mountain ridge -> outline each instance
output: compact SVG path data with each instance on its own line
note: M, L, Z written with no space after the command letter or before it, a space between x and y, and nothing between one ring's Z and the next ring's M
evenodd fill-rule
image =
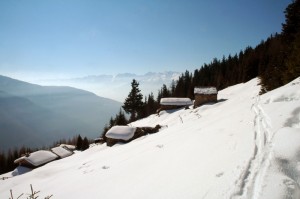
M0 150L6 150L12 147L19 147L24 145L34 147L39 147L52 144L53 142L63 138L70 138L76 135L80 134L89 138L93 138L99 136L105 124L111 116L117 113L121 106L119 102L98 96L93 93L86 91L70 87L46 86L42 86L17 80L4 76L0 76L0 119L0 133L2 138L0 142ZM27 141L26 136L33 137L32 141ZM16 139L21 136L22 139ZM34 145L35 141L39 143Z
M139 86L141 90L143 95L146 96L152 92L155 94L161 87L164 83L168 86L173 82L171 81L176 81L182 73L171 71L167 71L163 72L150 72L140 75L132 73L122 73L114 75L90 75L82 77L59 79L55 79L35 80L31 82L43 85L60 85L69 86L89 91L101 96L109 98L122 102L124 101L130 90L130 83L134 78L139 82Z

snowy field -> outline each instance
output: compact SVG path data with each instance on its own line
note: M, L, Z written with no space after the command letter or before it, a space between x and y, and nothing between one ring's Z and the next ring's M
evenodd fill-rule
M53 198L61 199L72 198L101 198L106 199L113 198L136 199L167 199L238 198L266 198L270 199L289 198L300 199L300 77L289 84L258 97L259 90L258 79L254 79L244 84L239 84L223 90L218 93L219 102L215 104L204 105L196 109L169 111L162 111L159 116L154 115L130 124L134 127L164 125L160 132L139 138L127 144L122 144L112 147L101 145L94 146L87 150L64 159L55 161L24 174L12 177L11 172L0 176L11 177L6 180L0 180L0 199L10 198L10 188L15 196L30 192L30 184L40 192L40 198L53 194Z

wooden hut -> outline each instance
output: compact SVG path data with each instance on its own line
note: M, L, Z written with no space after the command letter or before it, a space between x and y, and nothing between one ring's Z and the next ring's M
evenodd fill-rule
M76 147L75 145L65 144L61 144L58 146L63 147L71 151L73 151L77 148Z
M197 107L203 105L201 104L209 103L213 103L217 102L217 95L218 91L217 91L216 87L195 87L194 90L195 101L194 102L194 107Z
M169 110L176 109L189 106L193 104L193 103L190 98L173 98L169 97L171 98L161 98L160 103L160 107L159 111L164 110Z
M152 134L158 132L161 127L160 125L156 125L155 127L139 127L119 126L113 126L110 130L109 129L105 135L106 139L107 146L112 146L117 143L119 142L123 143L127 143L133 140L148 134Z
M51 149L51 153L52 152L58 156L59 158L63 158L73 155L73 152L66 147L65 147L57 146L59 147L55 147Z
M27 167L31 168L35 168L43 165L54 160L58 159L59 157L55 154L50 151L42 150L41 150L29 154L25 156L19 158L14 161L15 164L18 164Z
M106 140L107 146L112 146L117 143L120 142L128 142L134 136L136 129L135 127L123 126L114 126L106 132L105 137L106 135Z

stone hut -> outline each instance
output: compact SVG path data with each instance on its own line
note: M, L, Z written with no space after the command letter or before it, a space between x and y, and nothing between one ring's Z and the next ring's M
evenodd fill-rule
M176 109L193 105L193 103L190 98L173 98L169 97L171 98L161 98L160 103L160 110L159 108L158 112L162 110L169 110Z
M218 91L217 91L216 87L195 87L194 90L195 101L194 102L194 107L197 107L202 105L203 104L212 102L213 103L217 102L217 95Z
M106 139L107 146L112 146L117 143L119 142L123 143L127 143L137 138L141 137L145 135L154 133L158 132L161 127L160 125L156 125L155 127L140 127L120 126L114 126L110 129L109 129L105 135Z

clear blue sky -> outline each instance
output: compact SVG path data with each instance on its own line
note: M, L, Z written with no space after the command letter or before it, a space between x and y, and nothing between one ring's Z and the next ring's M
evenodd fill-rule
M284 21L284 10L291 0L229 0L225 1L213 0L77 0L0 0L0 74L29 77L41 77L49 75L55 75L78 76L104 74L114 74L127 72L141 74L148 72L176 71L183 72L187 69L191 71L199 67L204 63L208 63L215 57L220 58L224 55L234 54L248 46L255 46L272 34L281 31L281 25Z

